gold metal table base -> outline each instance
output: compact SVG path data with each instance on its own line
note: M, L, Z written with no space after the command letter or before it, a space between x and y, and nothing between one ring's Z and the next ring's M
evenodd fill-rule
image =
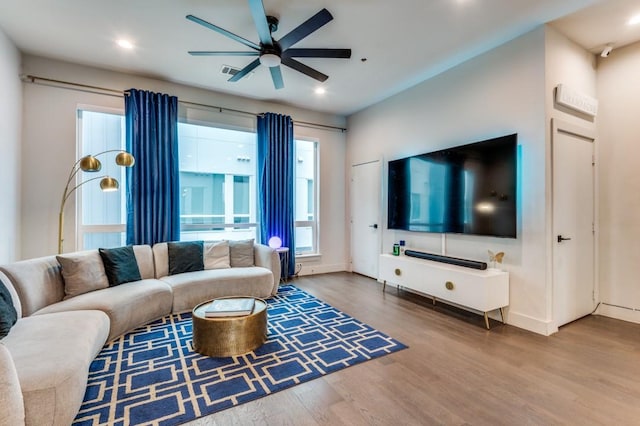
M223 317L209 318L204 315L212 300L200 304L194 308L192 313L193 347L195 352L212 357L226 357L244 354L253 351L262 345L267 339L267 303L261 299L254 298L255 302L254 310L251 314L244 316Z

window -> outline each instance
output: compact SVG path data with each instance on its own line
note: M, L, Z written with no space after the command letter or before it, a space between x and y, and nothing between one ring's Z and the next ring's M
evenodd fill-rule
M181 195L180 206L181 240L211 240L256 238L256 145L255 133L224 129L185 123L178 123L180 170L180 187Z
M295 140L295 156L296 160L295 167L295 241L296 244L295 251L297 255L312 254L317 252L317 216L316 212L317 178L317 142L301 140Z
M211 240L257 238L256 133L225 129L195 124L179 123L178 129L179 135L180 176L181 196L180 208L181 222L181 240ZM301 140L295 140L295 234L297 254L312 254L317 252L317 142Z
M116 178L120 185L120 190L115 192L101 192L98 179L80 186L75 195L77 199L77 246L79 250L103 247L107 248L121 246L126 243L125 226L126 217L125 204L125 168L115 165L115 152L103 153L97 157L103 165L101 171L96 173L79 172L77 176L77 185L90 179L107 175ZM101 153L111 150L120 150L125 148L125 123L123 114L84 109L78 111L77 121L78 125L78 145L79 157Z
M180 170L180 210L181 240L209 240L257 238L256 143L255 133L184 123L178 123ZM120 182L120 192L102 193L97 182L83 185L79 189L78 248L85 249L122 246L126 243L125 227L126 213L124 184L125 169L116 165L114 159L116 153L107 153L99 156L103 166L99 176L110 175ZM295 147L295 253L300 255L317 253L318 230L317 221L317 141L295 140ZM78 110L78 127L80 156L125 148L125 125L123 115L107 112ZM79 182L95 177L88 173L82 173Z

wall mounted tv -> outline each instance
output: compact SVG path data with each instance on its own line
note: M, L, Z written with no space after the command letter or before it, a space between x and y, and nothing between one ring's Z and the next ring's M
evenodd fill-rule
M512 238L516 238L517 133L492 139L391 161L388 165L388 229L440 233L455 233Z

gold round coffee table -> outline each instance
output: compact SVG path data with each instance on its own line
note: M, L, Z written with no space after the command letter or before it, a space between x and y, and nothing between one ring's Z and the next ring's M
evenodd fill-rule
M243 316L213 317L205 317L205 311L214 300L205 301L196 306L192 312L192 324L193 348L198 353L212 357L225 357L244 354L250 352L259 347L267 340L267 305L264 300L250 297L231 297L235 299L240 298L255 299L254 306L251 314Z

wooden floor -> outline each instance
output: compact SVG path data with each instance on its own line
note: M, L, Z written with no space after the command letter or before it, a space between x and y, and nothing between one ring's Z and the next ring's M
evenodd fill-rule
M341 310L408 345L408 349L345 369L266 397L189 423L195 425L473 425L640 425L640 325L597 316L590 316L562 327L554 336L546 337L495 322L489 332L484 328L481 316L431 305L431 301L389 287L382 293L382 285L371 279L347 272L296 278L293 284Z

